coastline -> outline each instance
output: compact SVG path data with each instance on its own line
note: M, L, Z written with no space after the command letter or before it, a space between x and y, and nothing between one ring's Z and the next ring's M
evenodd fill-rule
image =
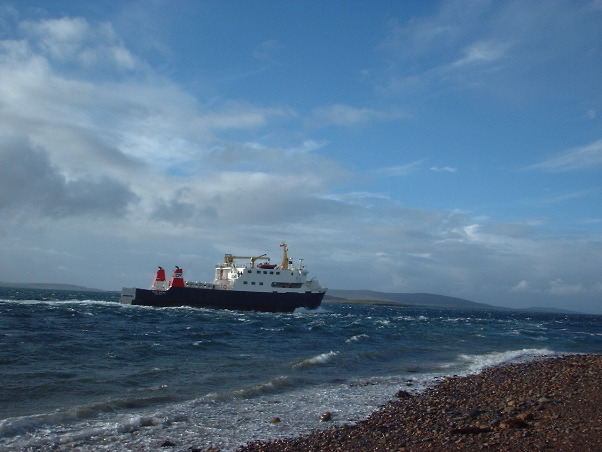
M316 431L300 437L250 443L237 449L237 452L353 451L358 450L387 451L457 451L480 450L511 451L551 450L602 451L602 355L589 354L546 357L523 363L496 366L468 376L446 378L424 392L414 395L400 389L395 398L367 419L354 424Z

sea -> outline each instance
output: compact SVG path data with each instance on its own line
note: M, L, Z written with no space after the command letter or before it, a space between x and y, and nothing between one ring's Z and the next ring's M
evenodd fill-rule
M399 390L418 393L448 376L474 374L487 367L570 353L602 353L602 316L498 310L473 310L325 303L317 310L281 314L188 308L154 308L119 304L117 292L83 292L0 288L0 451L185 451L215 448L230 452L249 442L293 436L360 421L395 397ZM330 413L332 420L322 422L323 413Z

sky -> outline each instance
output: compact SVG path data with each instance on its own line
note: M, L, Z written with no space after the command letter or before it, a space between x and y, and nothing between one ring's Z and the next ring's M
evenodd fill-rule
M284 240L294 261L301 257L312 275L328 288L442 294L505 307L555 307L602 315L602 1L385 1L183 1L0 1L0 281L69 283L107 290L150 286L157 266L183 268L187 279L209 281L225 253L254 256L266 253L278 262Z

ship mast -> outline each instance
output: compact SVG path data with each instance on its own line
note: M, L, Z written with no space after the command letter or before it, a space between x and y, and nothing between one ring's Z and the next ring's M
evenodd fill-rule
M287 244L284 242L279 246L283 248L283 258L280 266L279 269L284 270L288 270L289 268L289 261L287 253Z

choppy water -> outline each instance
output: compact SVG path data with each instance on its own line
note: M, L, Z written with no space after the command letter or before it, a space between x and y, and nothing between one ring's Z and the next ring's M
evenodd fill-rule
M150 308L117 304L118 293L67 292L0 288L0 450L67 450L98 451L157 450L167 440L177 445L170 450L216 447L229 451L249 441L301 434L314 429L358 421L393 397L398 389L418 391L444 376L476 372L487 366L552 354L573 353L602 353L602 316L523 313L514 311L472 311L328 304L316 311L300 311L290 314L222 311L186 308ZM319 423L321 413L333 412L333 423ZM270 422L279 416L281 423Z

